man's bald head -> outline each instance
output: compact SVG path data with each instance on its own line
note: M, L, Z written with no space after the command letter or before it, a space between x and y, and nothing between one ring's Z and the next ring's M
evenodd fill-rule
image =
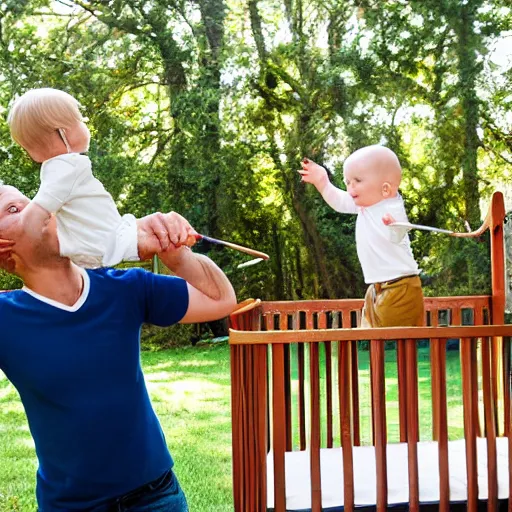
M0 181L0 195L4 193L10 192L13 194L19 194L20 196L24 196L23 195L16 187L9 185L7 185Z

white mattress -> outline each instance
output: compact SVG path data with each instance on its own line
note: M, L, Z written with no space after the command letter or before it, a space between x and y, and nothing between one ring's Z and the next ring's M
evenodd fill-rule
M286 481L286 510L309 510L311 506L310 451L296 451L285 453ZM376 505L376 476L375 451L373 446L353 447L355 506ZM341 448L320 449L321 468L322 508L343 507L343 469ZM391 505L408 503L408 478L407 443L387 444L388 502ZM439 482L438 449L437 442L419 442L418 447L419 491L420 503L439 503ZM465 451L465 440L449 441L450 502L464 502L467 498L467 485ZM508 438L497 438L498 491L498 499L508 499ZM487 481L487 440L482 438L477 438L478 491L479 499L486 500L488 496ZM268 508L274 508L273 467L273 456L270 450L267 460L267 498Z

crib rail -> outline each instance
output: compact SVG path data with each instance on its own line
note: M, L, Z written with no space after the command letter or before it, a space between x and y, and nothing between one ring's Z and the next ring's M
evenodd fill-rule
M258 302L253 310L246 315L238 315L232 318L234 328L244 330L286 331L291 330L312 330L328 328L344 328L359 327L363 300L336 300ZM425 298L425 326L451 325L480 325L489 323L492 300L491 296L463 296L459 297ZM357 371L358 363L357 340L351 341L351 374L352 401L351 408L353 416L354 446L360 446L359 399ZM300 448L305 449L306 443L304 382L306 372L303 345L299 345L297 349L299 400ZM331 363L332 359L331 344L325 343L326 372L328 429L327 436L327 447L332 447L332 414L333 406L331 393L332 375ZM399 403L405 403L405 344L399 343L397 349L397 356L401 361L399 368ZM290 391L287 387L285 395L286 422L288 430L286 436L287 449L291 451L291 408ZM405 409L400 406L400 441L406 442L406 422L404 413ZM290 358L289 347L284 346L285 368L285 383L290 383ZM434 402L434 415L437 416L437 402ZM436 373L437 367L432 364L432 371ZM438 379L434 378L433 386L437 385ZM478 434L482 432L478 423ZM497 396L496 385L493 393ZM244 308L251 307L244 303ZM433 396L438 396L434 389ZM433 439L437 439L436 431Z
M286 511L285 478L285 452L291 450L290 365L290 347L296 343L299 360L308 352L309 387L303 392L310 404L307 420L310 426L307 441L310 458L311 482L311 511L320 511L322 502L320 456L322 427L321 409L332 409L326 416L329 427L324 446L333 447L332 431L333 421L338 421L339 439L343 454L344 494L345 510L354 510L354 486L352 449L356 442L354 412L354 346L361 340L369 340L371 379L372 427L377 479L376 507L380 511L387 510L387 462L386 457L387 433L384 361L386 340L395 340L402 353L397 359L399 381L402 391L399 395L400 425L400 440L408 445L409 509L419 510L418 462L417 445L419 437L417 342L429 339L432 365L432 397L433 435L439 446L440 510L449 511L449 484L446 370L446 344L448 339L460 339L462 394L468 492L468 511L476 510L478 494L476 444L477 435L482 434L487 438L488 496L488 510L496 510L497 500L496 438L500 431L509 437L509 454L512 439L509 420L499 422L498 407L510 412L510 388L508 380L512 326L487 326L466 326L375 329L320 329L253 331L231 331L233 412L233 443L235 511L253 510L257 512L267 510L267 488L266 475L267 451L272 443L274 511ZM320 391L320 373L326 381L327 356L335 356L335 391L322 397ZM479 390L482 395L484 424L481 433L478 428ZM306 415L306 407L299 405L299 420ZM257 324L260 312L254 311L248 313ZM300 446L303 451L303 427L301 422ZM494 368L500 369L500 379L494 378ZM338 413L333 416L332 405L336 400ZM245 317L246 326L252 321ZM320 346L324 355L320 359Z

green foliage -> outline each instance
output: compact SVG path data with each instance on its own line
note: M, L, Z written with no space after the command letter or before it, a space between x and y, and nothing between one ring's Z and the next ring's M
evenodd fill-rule
M506 2L470 1L319 2L278 4L214 0L171 3L161 0L113 2L94 0L68 1L69 9L59 2L27 0L0 5L0 110L0 178L33 197L39 185L38 168L10 139L5 119L11 98L30 88L44 86L60 87L79 98L93 135L90 153L95 173L117 201L120 210L140 216L157 211L175 210L185 215L199 232L256 248L270 254L270 261L239 270L236 266L250 258L237 252L200 245L230 276L241 299L251 296L272 299L362 296L365 287L355 249L354 218L331 211L312 187L302 184L296 171L305 154L332 169L335 185L342 187L342 162L349 153L365 144L386 143L398 154L404 168L401 190L412 222L463 230L465 219L476 229L481 217L479 198L485 198L510 177L512 142L510 136L512 67L496 63L492 51L511 27L512 13ZM423 232L411 234L414 253L424 271L427 294L485 293L489 287L488 241L453 240ZM186 341L187 329L172 331L147 331L147 347ZM6 289L20 284L2 274L0 284Z

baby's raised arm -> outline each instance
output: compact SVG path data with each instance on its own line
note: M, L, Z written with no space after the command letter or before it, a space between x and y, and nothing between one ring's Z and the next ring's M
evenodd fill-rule
M330 182L326 169L305 157L302 162L302 169L298 170L302 177L302 181L313 184L321 194L328 205L335 210L341 213L357 213L357 208L352 197L347 192L336 187Z

